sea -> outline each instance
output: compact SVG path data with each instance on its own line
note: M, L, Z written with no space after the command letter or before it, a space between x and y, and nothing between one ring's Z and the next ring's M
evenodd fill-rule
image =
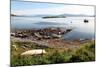
M78 39L82 39L80 40L87 39L93 39L94 41L95 37L95 28L96 22L95 21L95 17L73 17L59 18L49 18L35 17L25 17L11 16L11 30L20 29L34 29L32 28L40 29L50 27L57 27L68 28L72 28L72 31L63 35L63 37L62 35L63 39L73 40ZM84 20L88 20L89 21L85 23Z

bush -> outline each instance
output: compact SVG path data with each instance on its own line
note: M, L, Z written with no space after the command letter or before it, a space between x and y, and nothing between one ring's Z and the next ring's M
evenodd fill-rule
M91 61L95 61L95 43L94 42L90 42L90 43L83 44L83 46L82 46L75 51L72 56L71 61L74 62L82 62Z

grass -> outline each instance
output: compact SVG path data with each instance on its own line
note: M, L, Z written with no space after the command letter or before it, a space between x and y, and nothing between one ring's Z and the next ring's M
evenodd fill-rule
M41 48L41 47L42 46L37 46L36 44L29 42L11 42L11 66L13 67L18 66L33 65L49 64L64 63L80 62L95 61L95 45L94 41L89 41L89 42L82 44L81 45L79 48L73 48L75 49L67 48L54 48L42 47L42 48L46 50L47 53L42 55L38 55L26 56L21 56L20 54L25 51L28 50L32 49L36 49ZM22 48L21 46L23 45L26 44L30 45L30 47L26 47L26 49ZM18 49L19 50L15 50L12 46L12 45L16 45Z

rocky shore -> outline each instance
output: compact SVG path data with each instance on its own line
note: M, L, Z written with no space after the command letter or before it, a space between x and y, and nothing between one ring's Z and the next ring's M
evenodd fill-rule
M62 35L63 35L71 31L72 31L72 29L58 28L60 27L56 28L49 28L39 29L25 30L18 30L14 32L11 32L11 36L18 38L24 38L37 40L46 39L58 39L62 37Z
M68 29L54 28L44 28L46 29L41 29L25 30L16 30L16 31L11 33L11 54L12 52L11 56L12 60L11 59L12 66L16 66L26 64L23 62L27 62L26 65L29 65L29 63L34 65L39 64L51 64L53 61L53 63L66 62L64 63L71 62L77 62L77 60L75 59L79 58L78 63L80 60L80 62L84 60L85 61L94 61L95 59L95 40L87 40L89 39L82 40L78 39L80 40L68 40L62 39L62 35L66 34L71 31L72 31L72 29ZM56 60L60 61L58 62L56 62ZM42 63L38 63L41 61ZM61 35L60 36L60 37L57 36ZM55 59L56 57L57 59ZM42 58L42 61L41 60ZM33 63L30 63L31 62Z
M60 48L64 48L62 47L69 48L76 48L80 46L80 44L86 43L87 41L91 41L89 40L76 40L72 41L70 40L66 40L62 39L62 35L63 35L71 31L72 31L72 29L58 28L45 28L43 29L39 29L25 30L18 30L12 33L11 34L11 41L16 42L31 42L36 44L40 46L43 46L53 48L58 48L56 47Z

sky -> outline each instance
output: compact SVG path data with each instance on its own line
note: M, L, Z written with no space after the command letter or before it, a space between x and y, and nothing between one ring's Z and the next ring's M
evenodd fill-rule
M94 7L93 6L89 6L77 5L61 4L47 3L32 2L28 2L16 1L11 1L11 12L12 14L23 15L45 15L43 14L48 15L52 15L67 14L81 14L90 15L94 15Z

